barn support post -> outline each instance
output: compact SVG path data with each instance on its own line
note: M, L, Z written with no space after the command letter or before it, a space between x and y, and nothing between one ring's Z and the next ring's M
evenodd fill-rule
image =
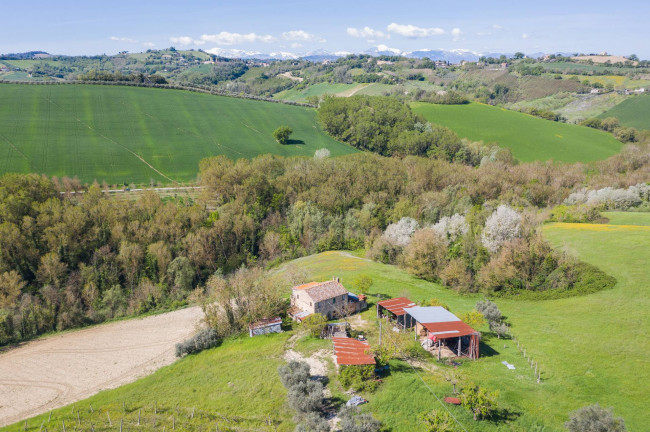
M461 343L462 337L459 337L458 339L458 343L457 354L460 358L461 355Z

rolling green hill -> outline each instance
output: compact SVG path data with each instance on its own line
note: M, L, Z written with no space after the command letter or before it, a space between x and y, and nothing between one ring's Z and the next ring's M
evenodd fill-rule
M623 126L633 127L639 129L650 130L650 95L640 95L642 96L632 97L627 99L597 117L599 118L616 117Z
M496 339L486 326L482 326L481 357L478 361L462 361L458 369L437 363L430 357L423 359L423 368L415 371L402 361L391 361L391 371L375 393L363 394L370 402L361 409L371 412L394 432L423 430L418 415L441 407L432 392L439 397L452 395L452 388L445 376L452 372L457 375L460 384L473 381L491 390L500 390L499 401L505 420L473 422L471 415L461 407L448 407L469 431L561 431L570 411L598 402L623 417L629 430L643 430L650 420L647 392L650 321L646 319L650 301L647 292L650 282L646 264L650 259L650 230L648 214L611 212L605 215L612 221L609 225L560 223L545 225L543 235L556 247L563 247L580 259L598 266L618 279L618 284L612 289L584 296L544 301L497 299L496 303L507 318L518 340L542 371L542 382L538 384L528 363L512 339ZM63 419L69 426L77 424L75 409L81 412L81 425L85 431L91 422L100 430L114 430L121 417L127 427L134 428L141 408L144 425L156 424L169 430L176 414L176 425L184 430L214 430L214 424L272 430L263 419L275 420L279 431L292 430L291 413L285 403L286 392L277 378L277 366L282 363L283 352L291 347L306 355L318 349L331 350L331 342L309 339L291 343L294 332L226 341L222 346L183 359L129 385L103 392L70 406L53 411L51 422L48 413L28 420L26 430L35 431L44 424L51 430L59 430ZM460 295L437 284L418 279L395 267L374 262L352 253L333 251L298 259L279 267L278 275L298 269L309 280L326 280L338 275L346 287L352 287L355 279L363 273L373 278L369 300L372 304L379 298L406 296L417 302L437 298L458 315L470 311L482 296L478 294ZM364 331L373 347L378 343L375 309L371 308L350 320L353 327ZM325 355L333 400L344 401L351 396L342 392L330 358ZM20 422L7 428L11 431L23 430L25 424ZM508 370L501 361L513 364L517 369ZM112 428L108 425L106 411L114 420ZM197 416L190 418L190 413L195 407ZM159 411L157 415L152 412L156 403Z
M77 177L83 182L134 183L185 181L195 179L201 158L222 154L232 158L248 158L267 153L288 156L312 156L317 149L328 148L333 156L348 154L357 151L326 136L318 126L313 109L282 104L223 97L177 90L111 86L69 85L43 86L1 84L0 92L0 175L7 172L38 173L60 176ZM289 145L280 145L272 138L271 131L283 124L289 125L294 131Z
M622 144L610 134L590 128L558 122L553 122L517 112L482 104L474 103L463 105L441 105L415 102L412 106L415 112L423 115L428 121L449 127L461 137L465 137L475 141L483 140L486 144L495 142L502 146L510 148L514 156L521 161L548 160L571 162L585 162L604 159L620 151Z

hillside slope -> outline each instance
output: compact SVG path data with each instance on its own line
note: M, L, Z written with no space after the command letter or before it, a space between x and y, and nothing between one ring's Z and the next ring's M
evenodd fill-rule
M7 172L35 173L78 178L84 182L137 183L185 181L194 179L198 171L198 162L205 157L223 154L232 158L250 158L267 153L288 156L312 156L317 149L327 147L333 156L353 153L354 149L329 137L321 131L315 119L315 109L174 90L113 86L70 85L42 86L1 84L0 92L0 175ZM289 125L294 131L289 145L280 145L272 138L271 131L283 124Z
M449 127L461 137L465 137L475 141L483 141L487 144L495 142L502 146L510 148L514 156L522 162L550 160L568 162L585 162L603 159L618 153L623 145L610 134L581 126L545 120L525 114L482 104L474 103L463 105L441 105L417 102L412 104L413 110L425 117L428 121Z
M616 117L623 126L633 127L639 129L650 130L650 95L640 95L642 96L632 97L627 99L597 117L599 118Z

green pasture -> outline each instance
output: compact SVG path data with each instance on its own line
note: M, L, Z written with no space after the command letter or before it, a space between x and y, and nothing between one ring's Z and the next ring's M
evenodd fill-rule
M602 131L576 125L545 120L522 113L478 103L473 103L462 105L445 105L416 102L412 104L413 110L422 115L429 121L448 127L456 132L461 137L465 137L471 140L497 144L509 148L517 159L525 162L537 160L550 160L568 162L585 162L607 158L620 151L622 144L611 135Z
M295 88L284 90L273 95L275 99L304 102L308 97L312 96L333 95L350 90L356 87L360 87L363 85L357 84L340 84L318 83L302 89L295 89Z
M650 130L650 95L640 95L638 96L630 97L624 101L598 116L599 118L614 117L618 118L621 125L639 129Z
M227 341L220 347L184 358L142 379L115 389L105 391L79 402L30 419L3 429L9 431L63 431L64 422L68 430L91 430L91 423L95 431L119 431L121 422L124 430L179 430L226 431L237 430L278 431L288 432L293 430L292 414L286 406L286 391L279 379L277 367L285 362L282 358L288 333L253 338L245 338Z
M328 148L333 156L353 153L354 149L327 136L319 127L313 109L283 104L233 98L176 90L112 86L70 85L42 86L1 84L0 92L0 175L7 172L42 173L52 176L78 177L82 182L105 181L111 184L186 181L196 178L199 160L209 156L224 155L233 158L250 158L267 153L288 156L312 156L317 149ZM271 132L280 125L289 125L294 132L288 145L277 144Z
M539 63L543 68L547 70L566 72L566 71L575 72L586 74L596 72L607 72L605 71L614 72L626 73L633 72L642 73L646 72L646 69L640 69L632 67L615 67L611 65L597 64L590 65L585 63L561 62L555 62L553 63Z

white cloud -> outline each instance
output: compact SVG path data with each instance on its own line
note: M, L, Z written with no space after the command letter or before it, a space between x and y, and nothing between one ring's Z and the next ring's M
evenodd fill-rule
M378 30L366 26L361 29L351 27L347 28L347 33L349 36L367 39L371 43L377 40L382 39L389 39L390 35Z
M316 41L320 43L326 42L326 40L324 39L309 33L302 30L294 30L282 33L282 37L286 40L301 41Z
M133 38L123 37L112 36L111 35L110 40L115 41L130 43L137 43L137 40L131 39Z
M182 46L195 45L201 45L205 43L205 41L198 40L194 40L194 39L188 36L181 36L179 37L170 37L170 41L175 44Z
M523 33L521 37L524 39L528 39L529 37L530 36L526 33Z
M270 35L259 35L255 33L242 34L238 33L232 33L223 31L219 33L211 35L206 34L202 35L200 39L202 43L209 42L221 45L232 45L246 43L256 43L254 42L270 43L274 42L278 39Z
M419 27L412 25L404 25L392 23L386 27L389 32L396 33L409 38L423 38L432 36L445 34L444 30L440 28L425 28Z
M294 49L303 47L303 45L301 43L295 42L290 45L292 49L293 47Z
M378 52L391 52L397 55L401 55L403 53L400 49L394 48L389 47L383 44L380 44L375 47Z
M461 39L461 35L464 33L458 28L454 28L451 32L454 41L457 41Z
M143 42L142 45L146 47L149 47L150 48L155 46L155 44L151 42Z
M504 28L502 26L497 24L493 24L492 27L493 29L500 30Z

